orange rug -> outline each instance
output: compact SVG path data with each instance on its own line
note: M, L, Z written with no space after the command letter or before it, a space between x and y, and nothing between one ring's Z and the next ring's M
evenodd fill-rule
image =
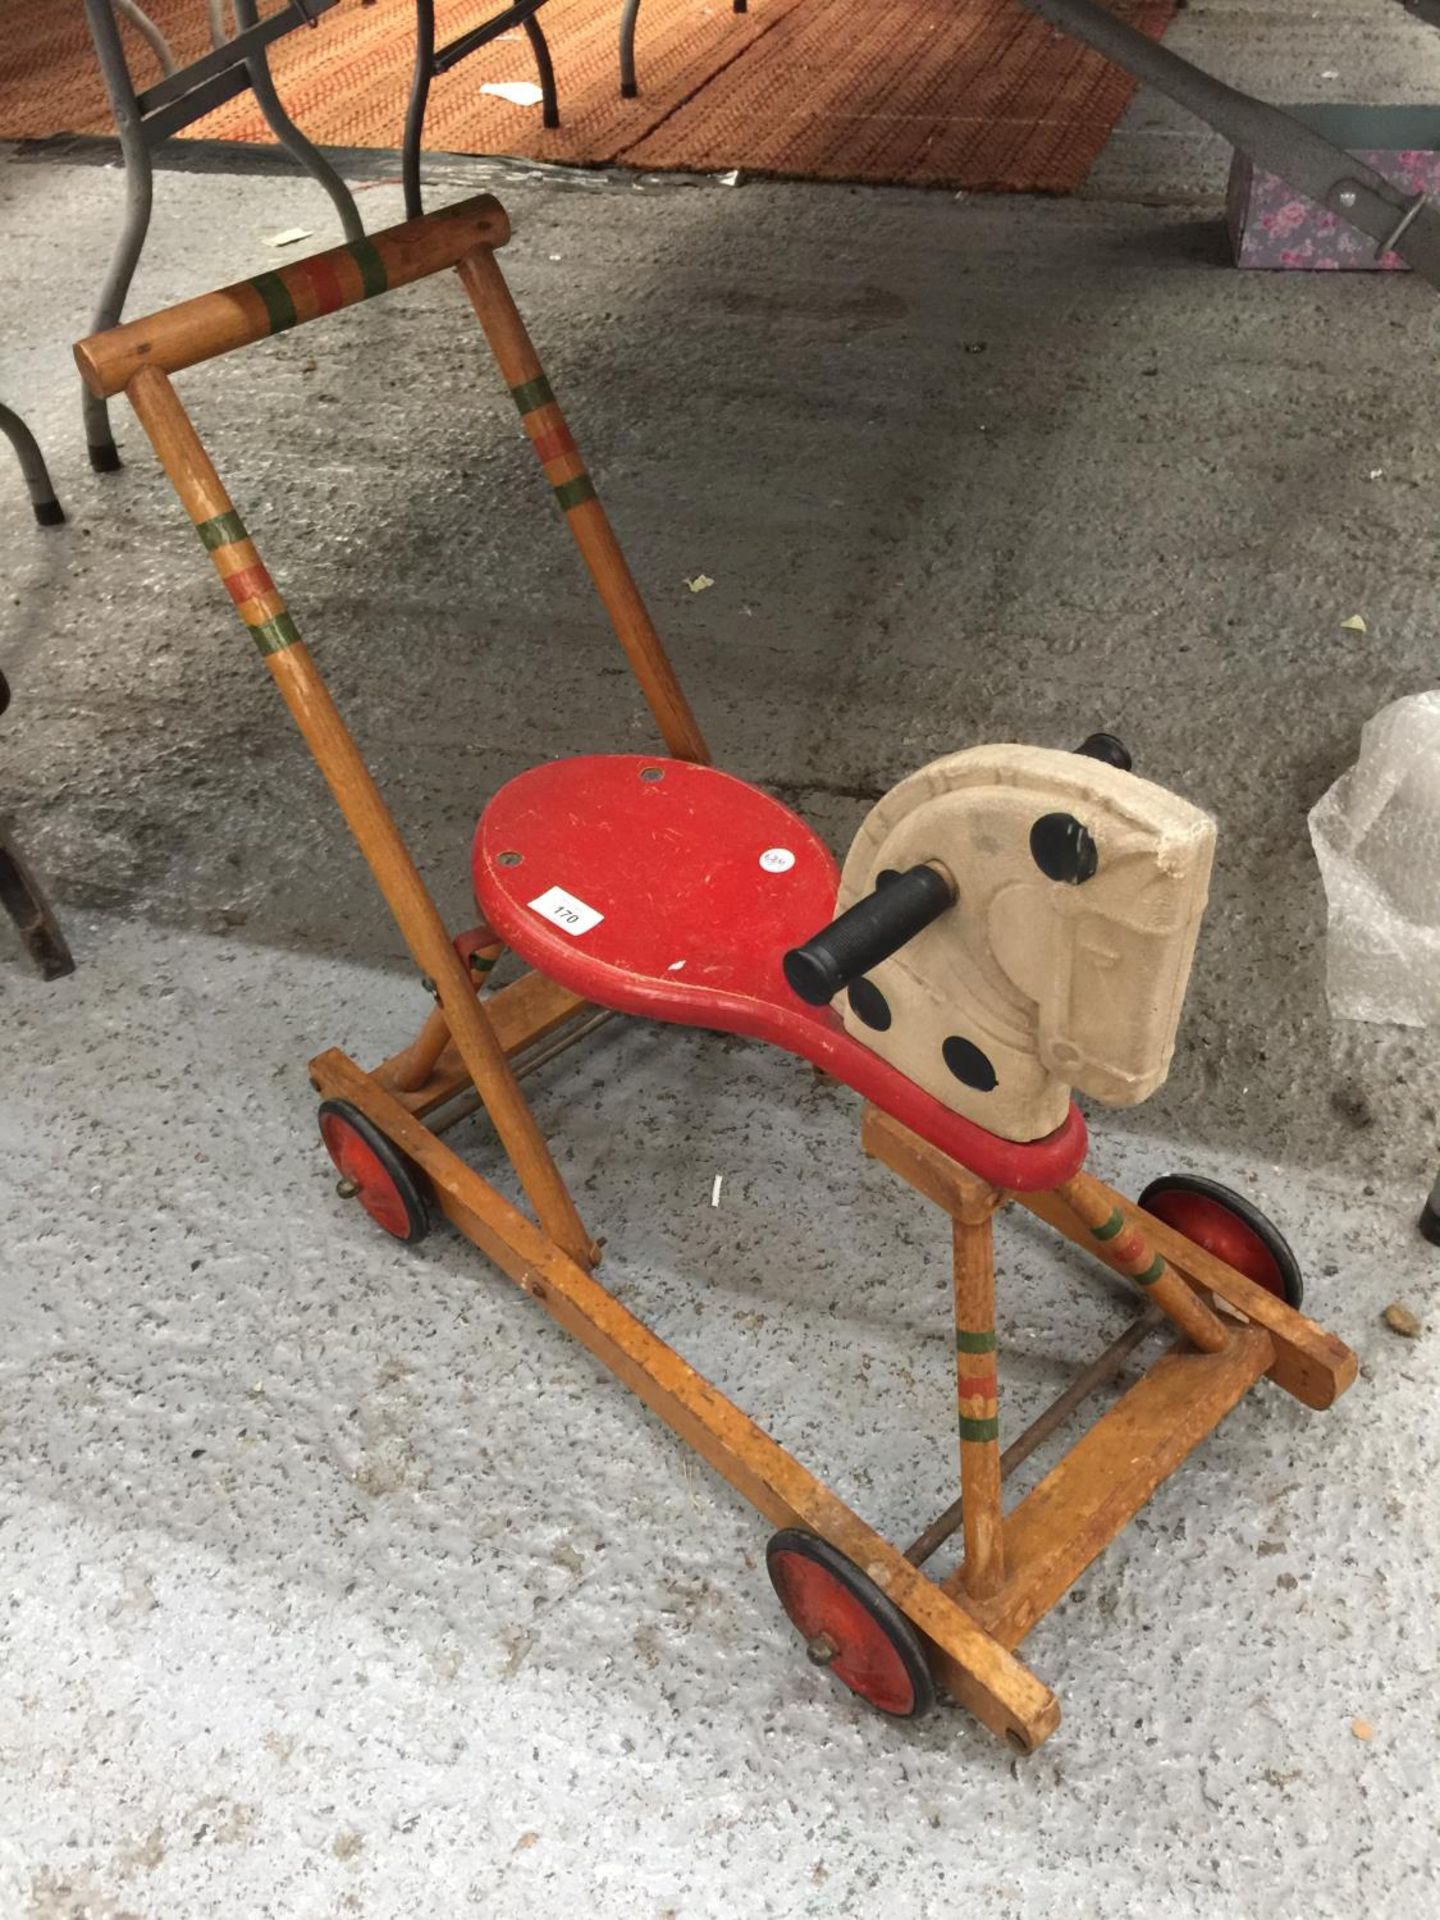
M537 107L519 107L481 92L482 83L534 79L528 43L518 30L434 82L425 141L430 151L517 155L546 161L702 171L733 169L792 177L1060 193L1079 186L1132 95L1130 78L1010 0L755 0L737 17L726 0L642 0L637 46L640 98L619 98L617 42L621 0L549 0L541 15L556 65L563 125L546 133ZM283 100L302 128L322 146L398 148L413 49L413 0L342 0L312 31L301 28L275 45L271 60ZM78 0L0 0L0 138L113 132ZM207 48L204 0L151 0L148 10L183 60ZM266 143L270 132L246 95L197 122L189 137ZM487 0L438 0L441 44L493 12ZM1165 31L1177 0L1114 0L1115 10L1156 38ZM142 42L126 27L134 71L143 86L157 71Z

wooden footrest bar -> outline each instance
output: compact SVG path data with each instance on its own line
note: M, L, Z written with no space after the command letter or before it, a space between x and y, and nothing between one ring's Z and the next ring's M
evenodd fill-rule
M504 1054L511 1057L554 1032L588 1006L589 1002L536 972L528 972L484 1000L484 1006ZM472 1087L472 1080L452 1042L443 1050L429 1079L415 1091L405 1093L394 1088L389 1076L392 1065L403 1057L404 1050L375 1068L375 1075L413 1115L426 1115Z
M1015 1647L1155 1492L1270 1367L1274 1357L1273 1341L1263 1328L1235 1326L1223 1351L1203 1354L1182 1342L1173 1348L1093 1426L1005 1520L1006 1585L986 1600L966 1599L970 1611L1004 1646ZM963 1569L945 1582L946 1591L961 1593Z

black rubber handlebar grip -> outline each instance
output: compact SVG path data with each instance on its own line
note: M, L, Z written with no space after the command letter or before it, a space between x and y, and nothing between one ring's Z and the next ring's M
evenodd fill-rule
M931 865L923 865L881 876L876 889L803 944L784 954L783 968L787 983L800 998L812 1005L825 1005L840 991L894 953L955 903L956 893L948 877Z

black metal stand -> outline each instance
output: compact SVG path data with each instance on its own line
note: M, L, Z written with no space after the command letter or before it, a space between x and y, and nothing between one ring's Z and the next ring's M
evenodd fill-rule
M53 980L72 973L76 966L65 938L35 878L12 843L5 822L0 819L0 904L13 920L25 948L44 979ZM7 709L11 695L5 677L0 674L0 715Z
M103 331L118 323L146 239L153 200L151 149L249 87L277 139L331 196L348 241L364 238L364 228L353 198L333 167L288 117L278 99L268 64L267 46L297 28L317 25L316 16L337 4L337 0L293 0L282 10L259 20L256 0L232 0L237 33L225 36L223 0L210 0L212 52L178 70L166 42L134 0L84 0L86 15L120 139L125 170L127 202L125 219L95 310L91 331ZM163 78L144 91L136 92L116 20L117 8L141 30L163 70ZM120 465L105 403L86 392L82 405L91 464L97 472L113 471Z
M64 524L65 514L56 496L42 452L32 433L22 418L8 406L0 403L0 429L9 439L16 453L30 497L36 522L44 527ZM4 708L4 701L0 699L0 713Z
M1282 110L1231 88L1111 14L1098 0L1023 0L1024 4L1060 30L1074 36L1138 79L1159 89L1222 134L1238 152L1376 241L1377 257L1393 250L1432 285L1440 289L1440 210L1423 194L1411 198L1375 171ZM1440 0L1406 0L1412 12L1440 23Z
M620 93L622 97L633 98L639 93L635 57L635 39L641 0L626 0L621 20L619 45ZM737 15L745 15L748 11L748 0L732 0L732 12Z
M521 0L444 47L435 48L435 0L416 0L417 27L415 64L402 142L402 177L407 218L419 218L423 212L420 179L420 157L426 111L431 82L516 25L524 29L534 54L542 95L543 126L552 130L560 125L556 82L548 45L536 15L546 0Z

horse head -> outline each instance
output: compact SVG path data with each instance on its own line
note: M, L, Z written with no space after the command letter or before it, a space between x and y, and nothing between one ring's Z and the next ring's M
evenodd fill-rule
M1161 1086L1168 1070L1209 881L1216 828L1202 810L1116 764L1081 754L1013 744L971 748L931 763L890 790L865 818L844 865L837 902L840 919L786 959L790 983L807 999L829 998L844 987L841 1014L847 1030L946 1105L994 1133L1019 1142L1043 1137L1064 1121L1072 1088L1112 1105L1134 1105Z

